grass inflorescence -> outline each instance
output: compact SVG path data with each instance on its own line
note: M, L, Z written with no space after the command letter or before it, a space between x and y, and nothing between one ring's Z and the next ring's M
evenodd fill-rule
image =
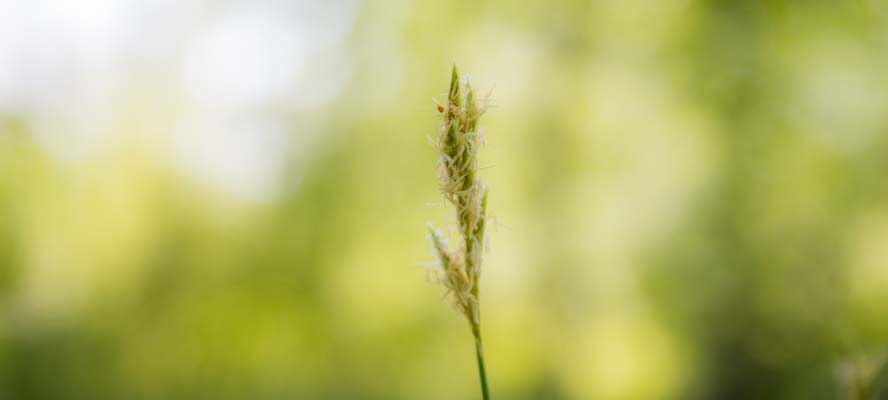
M439 155L436 167L440 189L447 202L454 206L460 241L455 247L451 248L441 231L429 224L429 239L438 261L436 270L438 281L446 288L446 294L452 301L457 310L467 318L475 341L478 364L484 399L489 399L481 338L480 299L480 284L482 259L485 243L485 227L487 219L487 203L488 191L479 174L477 152L484 142L478 122L488 107L488 97L478 98L467 76L461 76L454 65L446 105L438 104L437 109L443 118L436 139L431 140Z

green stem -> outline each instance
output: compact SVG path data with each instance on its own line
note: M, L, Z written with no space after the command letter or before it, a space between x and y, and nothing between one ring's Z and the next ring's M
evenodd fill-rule
M480 333L478 331L475 335L475 343L477 359L482 390L483 400L490 400L490 398L485 369L484 362L483 348Z

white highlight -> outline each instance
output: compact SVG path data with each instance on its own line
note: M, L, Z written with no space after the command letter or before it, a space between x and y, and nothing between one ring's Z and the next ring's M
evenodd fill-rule
M314 109L327 105L341 93L351 77L351 61L343 44L356 18L356 0L305 1L235 0L230 2L158 0L146 3L135 0L83 0L75 2L37 1L0 1L0 113L24 118L40 144L53 156L68 161L86 160L105 151L116 151L126 135L145 134L160 142L156 150L169 151L180 171L200 184L212 185L238 197L251 198L273 196L276 179L288 157L299 157L307 152L288 148L309 143L315 121L286 120L294 109ZM142 121L165 121L153 125Z

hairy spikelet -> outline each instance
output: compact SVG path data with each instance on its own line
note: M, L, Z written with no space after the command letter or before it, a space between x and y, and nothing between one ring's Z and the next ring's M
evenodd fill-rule
M441 192L447 201L454 206L458 229L461 241L456 249L449 249L445 240L439 231L430 226L429 237L441 267L439 281L444 285L456 308L468 318L474 333L480 329L479 294L487 200L487 188L479 176L477 153L484 141L477 123L488 107L488 98L478 99L467 76L460 76L454 65L446 105L438 105L442 120L436 140L431 140L440 157L436 167Z

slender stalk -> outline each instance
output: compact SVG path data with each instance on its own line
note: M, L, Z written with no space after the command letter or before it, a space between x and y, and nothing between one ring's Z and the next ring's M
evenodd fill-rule
M482 391L483 400L490 400L490 398L488 386L484 361L484 357L482 341L480 334L480 331L474 335L475 340L475 344L477 361Z

